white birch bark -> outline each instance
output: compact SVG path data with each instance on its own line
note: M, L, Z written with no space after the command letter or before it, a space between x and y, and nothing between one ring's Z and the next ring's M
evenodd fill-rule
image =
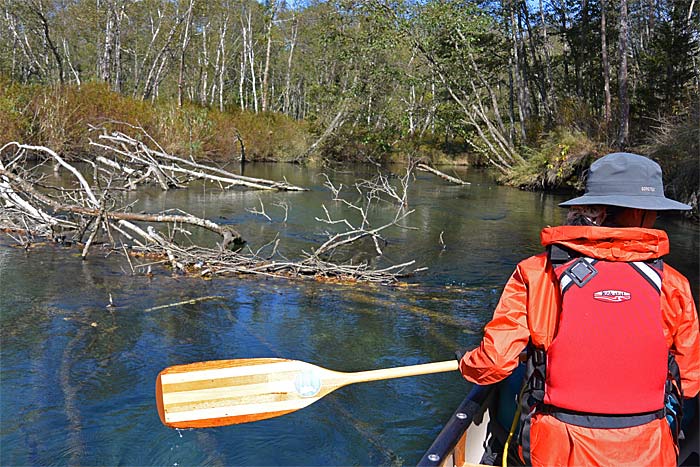
M199 59L201 70L199 89L199 100L203 105L207 102L209 94L209 86L208 71L209 67L208 36L207 32L211 23L208 22L202 30L202 51Z
M264 67L262 79L261 102L261 109L264 113L268 109L269 87L269 75L272 39L272 28L276 12L276 4L275 0L269 0L269 17L266 29L266 51Z
M255 56L253 40L252 25L252 12L248 10L247 23L247 32L248 44L247 48L248 52L248 62L251 80L253 107L255 113L258 113L259 108L258 107L257 82L255 71Z
M183 97L184 75L186 51L190 41L190 31L192 20L192 14L195 2L195 0L190 0L187 12L186 13L185 27L182 36L182 42L180 56L178 79L178 107L182 107L183 103Z
M291 80L294 50L296 45L298 29L298 24L295 13L293 13L292 20L292 33L289 45L289 53L287 62L287 66L285 82L285 86L283 106L283 113L290 115L290 108Z
M226 14L220 32L220 37L219 46L217 54L217 69L219 84L219 109L222 113L224 110L224 80L226 72L226 48L225 50L228 27L229 18ZM220 53L220 63L218 59Z

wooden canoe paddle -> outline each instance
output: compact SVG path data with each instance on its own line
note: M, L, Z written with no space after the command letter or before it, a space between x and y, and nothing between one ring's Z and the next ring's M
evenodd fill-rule
M243 423L272 418L304 408L337 389L349 384L458 370L457 360L350 373L333 371L301 361L273 358L245 359L210 361L168 367L159 374L156 381L156 396L159 415L162 423L171 428L201 428Z

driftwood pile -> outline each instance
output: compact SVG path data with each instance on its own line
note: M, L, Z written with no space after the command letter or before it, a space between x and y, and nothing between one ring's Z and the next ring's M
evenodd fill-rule
M92 128L98 138L90 142L96 152L78 163L65 159L49 148L11 142L0 148L0 228L28 249L39 238L81 245L83 260L99 241L100 248L126 255L133 273L147 272L153 264L166 263L175 271L205 276L237 273L292 277L310 277L326 280L349 280L391 283L419 269L410 270L415 261L379 268L367 262L354 262L349 252L358 242L370 241L378 257L386 244L381 232L391 227L408 228L402 223L413 211L408 209L407 191L415 166L410 164L404 176L393 179L381 174L372 180L361 180L352 187L337 187L326 176L326 184L334 203L341 203L358 214L359 221L334 218L324 204L321 208L324 215L315 219L333 230L319 246L293 260L287 259L278 252L279 238L253 251L232 225L224 225L183 212L132 213L132 204L125 204L125 193L143 184L152 184L166 190L186 187L193 180L207 180L218 184L222 190L234 187L259 190L302 191L306 189L285 182L245 177L219 168L169 154L142 130L136 138L121 132L108 132L103 128ZM211 247L176 241L176 237L188 236L192 227L210 230L221 240ZM388 202L395 207L395 217L381 225L375 225L369 215L376 204ZM47 164L70 175L72 182L69 186L55 186L46 181ZM342 193L352 190L353 201L349 201ZM149 262L138 264L144 257Z

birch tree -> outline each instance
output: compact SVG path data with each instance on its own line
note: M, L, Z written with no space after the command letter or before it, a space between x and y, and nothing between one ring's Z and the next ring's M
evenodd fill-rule
M269 0L265 17L266 23L266 30L265 34L266 40L266 49L263 74L262 77L261 104L261 109L264 113L268 109L269 79L272 42L272 32L275 19L277 4L275 0Z
M184 79L185 65L186 51L190 42L190 31L192 23L193 9L195 4L195 0L190 0L185 16L184 24L184 31L182 32L182 36L180 54L179 68L178 83L177 87L178 91L178 106L182 108L183 102L183 95Z

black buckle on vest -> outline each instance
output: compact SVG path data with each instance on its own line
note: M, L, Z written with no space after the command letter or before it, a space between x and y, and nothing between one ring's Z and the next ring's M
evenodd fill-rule
M565 272L577 286L582 287L594 277L599 272L589 263L583 258L578 258Z

